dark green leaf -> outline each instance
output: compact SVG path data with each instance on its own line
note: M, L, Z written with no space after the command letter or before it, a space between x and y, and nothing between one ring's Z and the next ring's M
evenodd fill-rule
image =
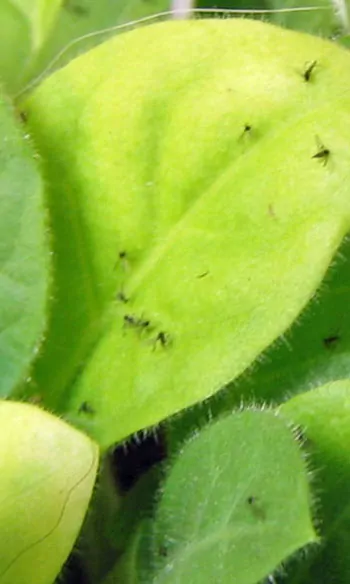
M49 272L49 256L45 208L44 207L44 183L39 171L35 151L31 144L30 135L21 130L10 105L0 97L0 231L1 235L0 254L0 396L7 397L28 371L29 365L37 353L45 325L45 312L48 292Z
M274 570L279 564L300 547L317 540L311 521L309 505L310 496L306 469L301 454L289 428L272 412L246 411L233 414L206 427L183 447L165 482L155 522L155 548L164 551L159 555L157 570L152 581L156 584L174 583L209 584L216 582L223 584L255 584Z
M323 540L323 548L315 558L311 557L309 562L287 580L294 584L302 584L313 581L322 584L333 582L340 584L347 584L350 580L350 560L348 552L350 544L350 494L349 490L350 478L350 380L334 382L295 397L281 407L280 411L301 428L305 436L305 448L310 451L312 464L317 471L315 478L315 486L320 498L319 512L322 519L320 526Z

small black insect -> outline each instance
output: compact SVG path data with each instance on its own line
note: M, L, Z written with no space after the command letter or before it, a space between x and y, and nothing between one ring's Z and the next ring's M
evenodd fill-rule
M340 339L340 336L336 334L337 335L332 335L323 339L323 343L326 349L333 349L336 345Z
M92 415L96 412L95 411L90 404L86 401L84 401L80 406L78 411L80 412L78 413L83 413L87 414Z
M330 150L324 146L320 140L316 136L316 141L318 146L318 150L316 154L312 156L313 159L317 159L322 160L324 167L327 163L330 155Z
M160 346L164 348L168 346L170 342L170 335L167 333L163 331L160 331L154 340L154 348L158 345L156 344L160 344Z
M206 271L202 273L197 276L197 279L201 279L205 277L209 274L209 271Z
M150 325L150 321L136 316L134 315L127 314L125 315L124 316L124 325L132 328L147 329Z
M309 82L311 78L313 72L317 64L317 61L315 60L310 63L307 66L303 73L303 77L306 82Z
M241 134L239 139L243 139L245 136L249 136L250 132L252 131L252 127L251 125L246 123L247 124L244 124L243 130Z
M20 111L19 114L19 116L22 122L25 123L27 122L28 118L27 113L24 111Z
M87 8L81 5L71 2L71 0L65 0L63 4L63 8L68 9L66 10L70 11L77 16L86 16L90 13L89 12Z
M149 327L150 325L150 321L148 320L140 319L138 325L141 328L145 329Z
M164 557L167 557L168 553L168 552L165 546L160 546L159 549L159 554Z
M119 291L116 296L116 299L121 302L126 304L127 303L129 302L129 298L125 295L123 291Z
M129 266L128 255L126 251L124 250L123 250L118 253L118 258L115 263L114 268L115 270L119 264L120 266L124 272L127 271L127 270Z
M265 520L266 518L265 512L262 507L258 499L258 498L253 495L252 495L248 497L246 501L247 503L250 507L254 516L258 519L261 520Z

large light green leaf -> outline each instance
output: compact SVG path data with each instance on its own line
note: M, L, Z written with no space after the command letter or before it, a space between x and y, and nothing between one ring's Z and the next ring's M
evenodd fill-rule
M48 36L60 6L62 0L2 0L0 4L0 82L12 92L20 88L35 56Z
M305 447L310 450L312 465L316 468L315 487L320 496L321 532L323 539L323 548L313 561L313 558L292 575L288 581L297 584L314 581L320 584L335 582L339 584L347 584L350 579L350 561L348 552L350 544L350 494L349 490L350 478L350 380L340 380L295 397L281 407L279 411L300 426L305 434Z
M244 370L264 348L288 328L316 290L349 225L350 200L349 98L349 53L321 40L244 19L164 23L125 34L85 55L51 77L33 94L26 106L33 131L44 158L51 187L50 205L56 240L56 274L58 295L44 352L36 368L36 380L42 393L51 388L50 406L70 409L104 446L212 394ZM318 61L308 77L304 74L314 60Z
M275 570L279 564L300 547L317 540L310 516L310 497L306 469L301 454L289 428L272 412L247 411L233 414L206 427L186 444L170 469L164 484L153 528L153 543L149 542L150 534L139 532L123 565L123 578L119 580L110 578L108 582L168 584L172 583L211 584L216 581L225 584L255 584ZM154 573L141 578L138 572L143 565L141 552L145 547L154 551Z
M45 220L44 195L44 183L39 171L35 150L30 143L29 134L22 131L12 109L6 101L0 97L0 231L1 235L0 252L0 396L7 396L26 374L31 361L35 356L44 331L49 277L49 254Z

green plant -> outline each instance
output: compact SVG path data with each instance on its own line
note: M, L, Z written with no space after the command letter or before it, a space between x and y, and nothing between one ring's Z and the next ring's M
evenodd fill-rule
M0 104L1 146L0 218L3 236L0 294L2 298L1 387L4 437L14 428L15 444L3 437L4 500L10 498L10 514L0 514L2 525L0 582L49 584L57 575L72 546L88 506L96 471L96 444L103 454L99 483L80 540L89 583L219 583L255 584L266 579L301 584L348 580L349 502L348 498L349 394L346 323L349 282L348 254L350 154L349 53L334 43L253 20L220 18L164 22L126 32L75 59L25 93L25 84L51 52L41 31L31 61L12 77L10 66L4 67L7 95ZM167 447L167 465L150 470L126 495L115 494L108 471L108 449L140 431L160 424ZM73 449L67 465L59 459L54 473L65 487L48 485L32 506L31 477L36 474L38 485L46 484L39 471L58 448L39 456L35 450L47 438L36 432L23 465L12 466L23 432L44 427L48 419L59 442L62 429ZM19 497L29 508L24 529L17 519ZM34 517L43 499L44 527ZM334 20L325 18L316 25L333 30ZM252 367L269 347L269 362ZM340 248L345 259L329 269ZM54 549L60 537L66 542L59 554ZM71 496L85 487L78 505ZM12 525L14 545L7 535L7 523ZM42 553L49 568L39 571ZM65 419L65 423L44 412L44 408ZM17 476L23 471L24 482L16 486ZM46 21L53 27L53 7Z

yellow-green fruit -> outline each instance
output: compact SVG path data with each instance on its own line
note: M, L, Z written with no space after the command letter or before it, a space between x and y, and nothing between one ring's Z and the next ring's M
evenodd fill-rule
M79 531L87 509L95 480L98 461L98 450L96 445L86 436L52 415L33 405L7 401L0 401L0 584L52 584L71 550Z

